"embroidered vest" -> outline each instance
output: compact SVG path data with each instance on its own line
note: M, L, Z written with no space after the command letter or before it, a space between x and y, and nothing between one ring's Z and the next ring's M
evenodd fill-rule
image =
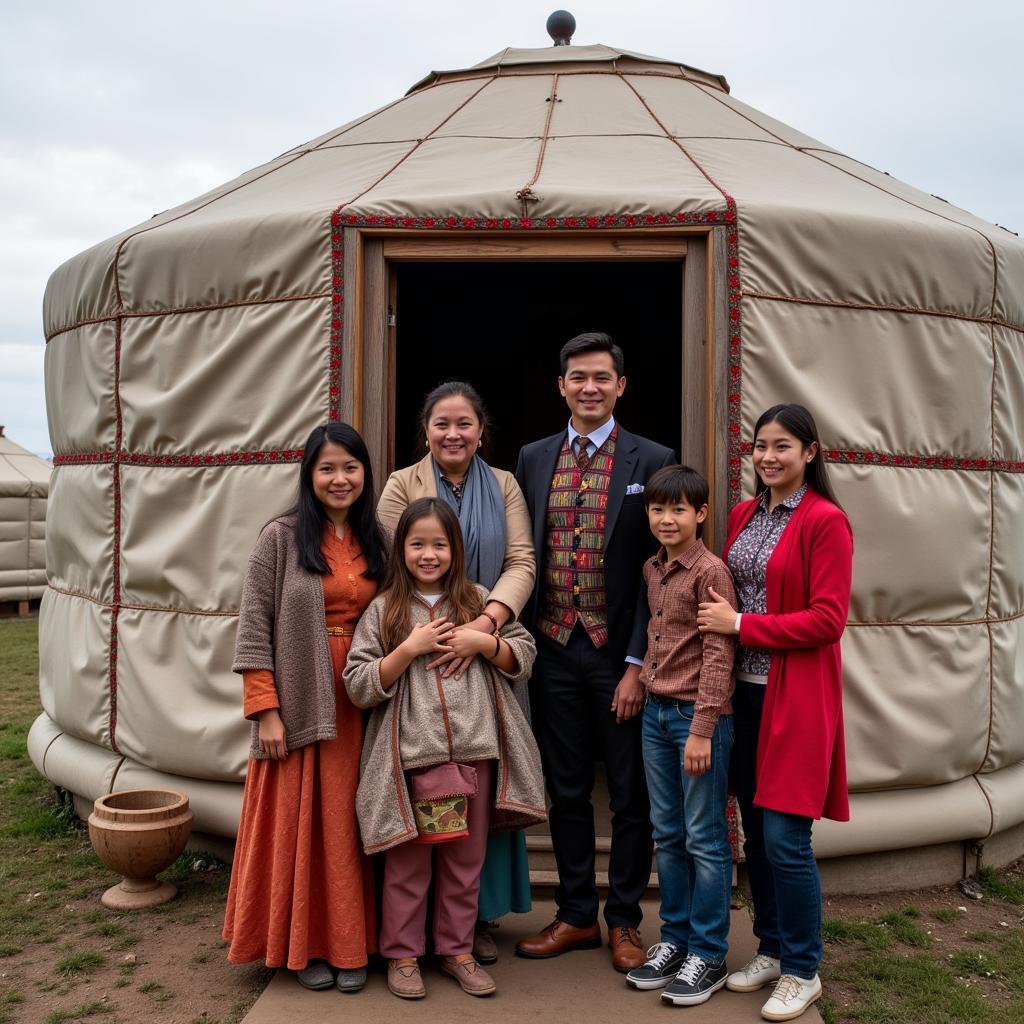
M579 468L567 437L557 461L549 493L546 520L546 536L538 629L557 642L565 646L577 621L583 625L595 647L603 647L608 641L608 629L603 556L606 513L617 431L616 426L603 445L595 453L585 471Z

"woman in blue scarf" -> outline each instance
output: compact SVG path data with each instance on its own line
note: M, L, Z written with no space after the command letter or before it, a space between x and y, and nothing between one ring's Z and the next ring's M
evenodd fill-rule
M478 392L467 382L451 381L439 385L426 396L420 418L427 454L416 464L392 474L385 485L376 512L383 527L393 530L406 506L420 497L440 497L451 506L459 518L465 545L468 578L490 590L488 601L481 615L465 626L492 633L519 615L533 591L536 568L529 517L522 493L512 473L491 467L478 455L489 420ZM501 832L490 835L480 886L479 919L473 951L477 961L488 965L497 959L497 948L485 925L509 912L524 913L531 909L530 888L525 838L522 832ZM442 668L446 674L460 674L461 663L454 659ZM525 685L516 694L528 715L528 700Z

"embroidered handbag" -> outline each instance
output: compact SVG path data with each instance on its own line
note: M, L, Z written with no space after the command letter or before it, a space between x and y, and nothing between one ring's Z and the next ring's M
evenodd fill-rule
M418 834L415 842L426 843L450 842L466 838L469 834L467 810L469 798L477 795L477 774L475 768L454 761L409 772L410 793Z

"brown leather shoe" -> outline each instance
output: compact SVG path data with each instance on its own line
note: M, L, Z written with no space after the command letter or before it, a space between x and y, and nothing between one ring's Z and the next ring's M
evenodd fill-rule
M637 928L621 927L611 927L609 931L609 938L608 945L612 952L612 960L615 970L625 973L642 966L646 961L646 953Z
M469 994L476 996L486 996L495 992L496 986L493 980L484 968L480 966L471 954L460 954L455 956L444 956L440 961L440 971L456 980L462 989Z
M419 999L424 997L426 993L417 959L412 957L387 960L387 985L391 992L402 999Z
M576 927L556 918L538 934L524 939L517 943L515 951L519 957L538 959L555 957L570 951L597 948L601 945L601 934L600 927L597 923L585 928Z

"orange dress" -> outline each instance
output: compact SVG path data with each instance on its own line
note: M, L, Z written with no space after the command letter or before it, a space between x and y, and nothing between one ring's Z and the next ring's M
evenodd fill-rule
M350 528L341 540L330 527L325 533L322 550L333 573L323 577L326 625L346 628L348 636L329 635L337 706L337 739L318 741L290 752L284 761L250 758L222 935L231 942L227 959L238 964L263 959L268 967L304 968L311 959L322 959L341 969L365 966L368 952L377 951L372 867L362 851L355 809L362 735L362 712L350 702L341 680L354 626L376 591L376 583L360 575L367 566ZM246 718L263 709L279 707L272 672L245 672L244 677L244 709Z

